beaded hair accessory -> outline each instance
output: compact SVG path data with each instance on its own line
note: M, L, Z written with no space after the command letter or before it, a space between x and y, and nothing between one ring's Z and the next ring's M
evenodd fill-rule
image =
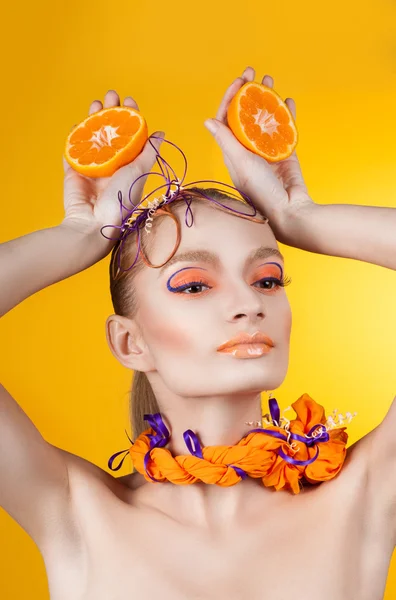
M290 421L282 415L276 399L268 399L270 414L264 415L265 428L261 428L262 422L256 422L260 427L250 431L234 446L225 445L202 447L196 434L190 429L183 433L184 440L190 455L173 456L166 447L171 436L160 413L143 415L151 427L140 434L135 441L130 448L116 453L109 458L108 467L115 472L119 469L129 452L136 470L150 482L160 482L169 481L177 485L187 485L200 481L225 487L234 485L247 477L261 478L264 486L274 487L276 491L288 490L295 494L299 494L302 477L312 485L332 479L340 472L345 460L348 435L345 431L344 419L351 421L357 414L346 413L346 418L335 409L330 417L326 418L324 408L305 392L292 406L298 418ZM118 467L113 467L114 458L125 453ZM292 408L287 406L283 413Z
M157 268L163 264L155 266L148 261L142 251L142 236L144 232L149 233L154 216L159 213L171 215L168 204L180 198L186 202L185 224L190 228L193 223L193 216L190 206L193 198L205 198L214 204L218 208L234 214L240 217L264 224L268 223L268 218L260 215L256 218L257 210L251 199L243 192L228 184L214 180L201 180L188 183L184 183L187 170L187 158L181 149L175 144L164 138L163 142L171 145L181 153L184 163L184 172L181 180L177 177L175 171L154 146L151 139L162 139L157 136L150 136L149 142L156 152L156 160L161 172L149 172L141 175L133 181L129 189L129 206L125 206L123 202L122 191L118 190L118 199L120 207L121 225L106 225L101 228L102 235L108 239L117 241L114 257L117 264L117 271L113 274L116 278L120 272L130 271L136 263L140 254L148 266ZM135 205L131 202L130 197L133 187L140 179L151 175L160 176L165 182L151 192L145 195L139 203ZM188 189L201 183L219 184L233 190L225 192L217 188L211 188L211 191L219 192L240 201L242 210L237 210L222 203L205 192ZM137 232L137 251L135 261L126 269L121 268L121 255L128 236ZM118 231L118 235L115 239L104 234L103 230L109 227ZM150 198L165 187L167 191L155 199ZM180 239L178 235L174 251L168 258L168 261L177 250ZM191 219L188 223L187 212ZM126 211L124 217L122 211ZM173 185L175 189L171 189Z

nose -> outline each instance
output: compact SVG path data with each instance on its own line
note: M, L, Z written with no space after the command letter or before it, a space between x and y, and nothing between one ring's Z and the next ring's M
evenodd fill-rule
M244 319L254 321L265 318L264 295L253 288L245 285L238 290L234 290L234 293L230 299L231 307L228 312L228 322Z

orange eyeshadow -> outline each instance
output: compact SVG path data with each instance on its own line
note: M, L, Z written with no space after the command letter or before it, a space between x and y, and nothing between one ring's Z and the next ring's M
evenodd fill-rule
M194 269L192 268L178 273L171 278L171 283L172 287L177 287L186 281L197 281L204 278L206 282L208 279L206 272L200 269Z
M280 279L281 279L282 275L282 272L280 268L275 265L265 265L260 267L255 271L255 275L254 280L262 279L266 277L274 277Z

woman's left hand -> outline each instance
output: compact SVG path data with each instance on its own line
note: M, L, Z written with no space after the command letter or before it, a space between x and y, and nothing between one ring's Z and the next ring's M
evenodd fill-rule
M269 220L269 224L278 240L286 244L293 241L289 238L289 230L293 231L293 219L297 214L316 206L310 197L304 180L298 158L295 151L286 159L273 163L268 162L262 157L249 150L239 142L227 124L227 110L232 99L239 89L247 82L255 80L255 72L253 68L247 67L242 76L237 78L228 88L217 111L216 120L210 120L215 124L216 130L213 134L222 151L225 164L228 170L235 187L247 195L255 205ZM288 97L285 101L295 120L296 112L295 101ZM262 80L263 84L273 88L273 78L267 74Z

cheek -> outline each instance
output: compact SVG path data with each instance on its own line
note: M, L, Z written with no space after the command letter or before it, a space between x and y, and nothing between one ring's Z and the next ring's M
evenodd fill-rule
M285 312L283 320L283 335L286 340L289 340L290 338L292 322L292 314L290 309L289 309L285 311Z
M184 355L186 353L191 351L191 343L188 337L184 331L180 331L177 327L173 327L163 322L158 325L152 337L153 343L158 343L158 346L173 353Z
M189 334L180 322L170 322L169 319L164 318L157 312L150 312L150 315L146 314L142 314L142 325L147 341L153 349L168 351L173 354L185 355L186 353L191 352L192 346L192 332Z
M276 307L272 316L274 320L278 323L278 330L280 339L285 342L289 342L290 338L292 323L292 314L290 305L288 300L286 296L282 300Z

